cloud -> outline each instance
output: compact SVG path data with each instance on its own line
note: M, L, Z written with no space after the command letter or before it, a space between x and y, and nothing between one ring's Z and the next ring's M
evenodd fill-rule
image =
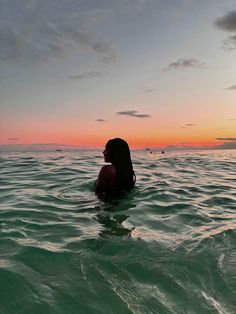
M219 30L224 31L230 33L230 34L223 42L223 46L225 50L232 50L236 49L236 10L232 11L230 11L225 14L224 16L220 17L215 20L214 24Z
M151 116L147 114L141 114L137 112L139 111L133 110L127 110L129 111L124 111L118 112L115 114L129 116L131 117L142 118L150 118Z
M154 88L149 87L145 86L140 87L141 90L147 93L151 93L156 91L156 89Z
M190 127L197 125L193 123L186 123L188 124L184 124L186 125L179 127L184 129Z
M236 141L236 138L229 137L223 138L225 137L221 138L216 138L216 140L225 141Z
M232 50L236 49L236 33L235 35L231 35L226 38L223 42L223 48L226 50Z
M119 53L118 52L110 43L100 42L96 42L92 44L92 48L100 55L100 60L104 63L113 63L117 61L119 57Z
M209 67L204 63L199 60L194 58L190 58L186 59L182 58L183 59L179 59L176 61L171 63L165 68L163 68L164 73L166 71L181 69L196 68L198 68L205 69Z
M231 86L230 86L224 89L229 90L236 90L236 84Z
M232 118L230 119L228 120L230 121L236 121L236 118Z
M98 118L100 119L96 119L95 121L100 122L105 122L107 120L102 119Z
M12 138L8 138L9 141L18 141L19 139L14 137Z
M95 27L98 28L97 24L110 14L105 10L85 10L85 7L81 8L82 3L78 2L68 1L68 2L52 0L48 2L40 1L24 1L20 2L12 0L11 2L4 1L0 13L0 62L25 65L35 63L47 63L52 59L61 59L73 54L78 56L86 51L94 53L101 62L106 63L116 62L119 56L117 49L111 43L97 37Z
M223 149L236 149L236 140L234 141L226 142L220 145L217 145L216 148Z
M227 13L222 17L217 18L214 23L216 27L220 30L228 32L236 32L236 9L235 11L231 11Z
M69 78L73 80L89 79L101 77L105 75L105 72L97 71L87 71L89 72L85 72L77 75L70 75Z
M148 92L154 92L156 90L154 89L145 89L145 93L146 92L150 93Z

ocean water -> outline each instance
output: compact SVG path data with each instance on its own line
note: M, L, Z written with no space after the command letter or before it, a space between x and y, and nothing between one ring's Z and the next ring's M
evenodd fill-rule
M114 198L99 199L93 192L94 181L103 162L101 151L41 152L6 152L1 154L0 171L0 314L25 314L120 313L164 313L202 313L236 313L236 150L168 152L163 155L158 152L138 151L132 152L133 163L137 178L136 187L131 193Z

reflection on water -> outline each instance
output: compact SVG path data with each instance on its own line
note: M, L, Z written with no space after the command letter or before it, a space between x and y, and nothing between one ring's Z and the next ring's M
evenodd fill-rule
M129 210L136 207L134 194L136 192L131 192L127 193L121 193L113 195L100 196L99 198L102 202L101 209L102 207L102 212L99 212L94 218L102 225L102 229L99 233L100 236L113 236L111 235L120 236L126 236L130 237L132 231L136 228L131 226L125 225L124 222L129 218L128 214Z
M123 235L131 236L131 233L133 229L134 231L134 227L130 229L123 226L122 223L130 216L123 214L118 214L111 216L108 214L97 214L96 217L97 221L103 226L103 229L99 232L100 236L114 235L117 236L125 236Z

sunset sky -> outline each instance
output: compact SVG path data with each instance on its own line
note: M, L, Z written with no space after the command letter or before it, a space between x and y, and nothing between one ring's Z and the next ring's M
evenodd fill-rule
M49 0L0 0L0 144L57 143L82 146L102 146L109 138L121 137L127 140L132 147L173 146L193 146L236 145L236 0Z

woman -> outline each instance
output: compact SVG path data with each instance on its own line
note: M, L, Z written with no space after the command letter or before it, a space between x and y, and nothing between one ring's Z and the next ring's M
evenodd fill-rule
M115 138L108 141L103 152L104 156L104 161L112 165L104 165L101 169L99 173L98 178L96 182L95 191L98 194L110 194L116 192L123 191L127 191L131 190L134 186L136 179L133 169L130 153L129 147L126 141L119 138Z

